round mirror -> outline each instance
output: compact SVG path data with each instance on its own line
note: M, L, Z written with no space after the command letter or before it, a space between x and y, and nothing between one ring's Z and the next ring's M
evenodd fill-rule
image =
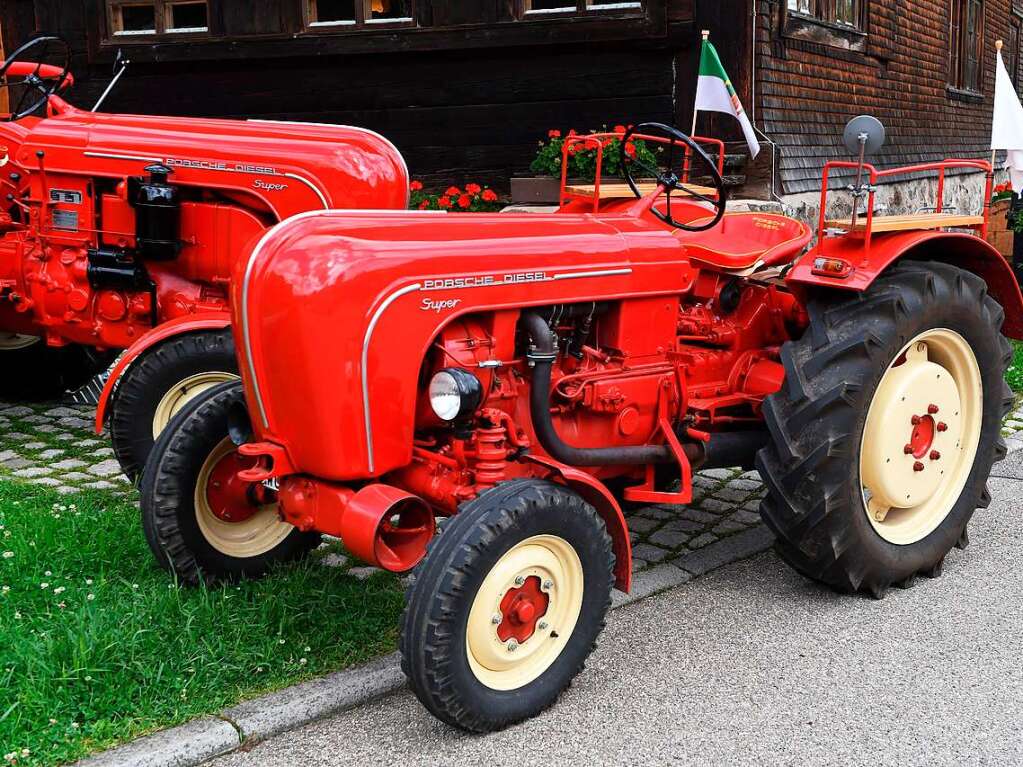
M865 141L864 156L876 153L884 145L886 134L883 124L875 117L868 115L862 115L854 118L847 123L843 136L843 144L850 154L858 156L861 150L861 142Z

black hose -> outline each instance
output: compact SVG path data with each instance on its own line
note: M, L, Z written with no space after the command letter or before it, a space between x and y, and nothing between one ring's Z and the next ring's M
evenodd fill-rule
M534 430L540 444L551 457L565 464L573 466L597 466L645 464L675 462L675 457L668 445L625 446L601 448L578 448L565 443L557 433L550 413L550 401L552 366L558 355L557 339L545 319L535 312L524 312L521 321L530 341L527 358L533 365L532 382L530 396L530 413ZM751 465L753 456L766 442L766 432L728 432L715 434L709 443L687 443L682 446L693 468L710 468Z

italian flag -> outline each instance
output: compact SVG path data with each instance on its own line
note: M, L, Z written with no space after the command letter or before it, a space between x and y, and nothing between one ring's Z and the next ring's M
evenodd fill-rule
M695 110L720 112L732 115L739 121L753 158L760 152L760 145L756 137L754 129L744 109L713 45L707 38L703 39Z

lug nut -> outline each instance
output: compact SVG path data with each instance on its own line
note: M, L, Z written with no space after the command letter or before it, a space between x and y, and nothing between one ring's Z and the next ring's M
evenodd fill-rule
M921 420L922 420L920 416L914 414L911 418L911 423L912 425L916 425L920 424Z
M508 652L513 652L518 649L519 644L516 639L512 638L507 642L507 648Z
M498 613L493 613L491 620L492 625L500 625L503 620L502 614Z
M910 444L906 444L904 447L904 454L912 454L914 451L913 446Z
M936 426L937 431L940 432L945 432L948 428L947 424L943 422L939 422Z
M541 620L538 624L537 628L539 629L537 630L543 631L547 629L549 624L545 621Z
M941 456L940 452L936 450L932 450L929 456L930 460L935 460L933 461L940 460Z
M925 467L923 463L919 461L916 461L913 466L913 471L918 472L923 471Z
M939 412L939 408L937 405L933 404L929 404L928 407L928 413L932 415L937 413Z
M554 586L553 581L548 579L543 582L542 587L542 591L548 591Z
M514 580L515 585L518 586L522 586L524 583L524 578L521 576L517 576Z

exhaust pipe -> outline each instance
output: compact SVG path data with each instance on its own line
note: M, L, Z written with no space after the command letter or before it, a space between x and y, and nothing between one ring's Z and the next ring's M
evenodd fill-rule
M435 531L435 519L432 511L422 499L389 485L372 484L355 491L345 486L301 476L291 476L281 480L278 496L281 512L285 520L304 531L316 531L340 538L345 546L353 555L370 564L392 572L404 572L413 568L425 555L427 546Z

